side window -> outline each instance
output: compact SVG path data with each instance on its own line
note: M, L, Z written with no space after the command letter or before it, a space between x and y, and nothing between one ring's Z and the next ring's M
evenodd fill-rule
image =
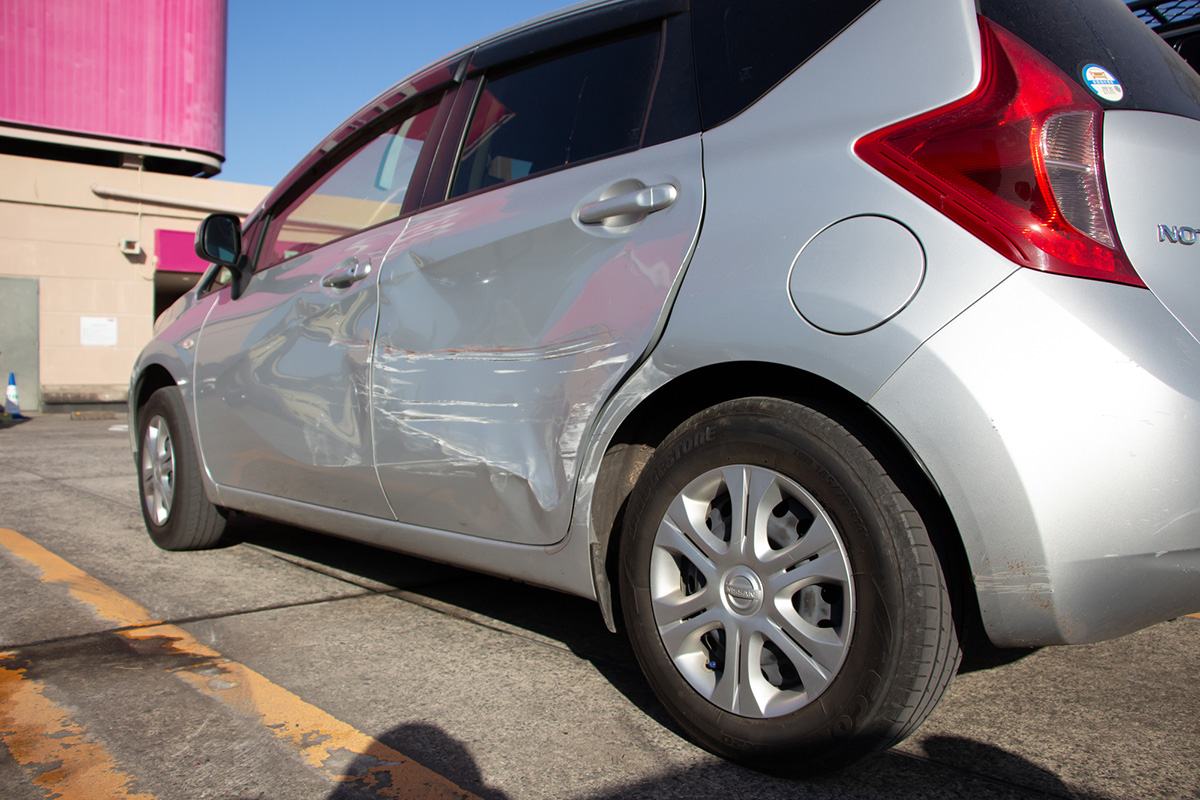
M577 162L639 147L658 61L660 31L655 30L600 44L484 80L460 155L450 197L454 197Z
M436 104L411 115L366 142L356 151L316 181L272 219L267 229L255 270L264 269L309 251L323 244L396 217L401 213L403 203L418 157L430 131L437 109Z
M741 0L694 0L691 4L696 68L703 126L709 129L740 113L823 47L876 1L874 0Z

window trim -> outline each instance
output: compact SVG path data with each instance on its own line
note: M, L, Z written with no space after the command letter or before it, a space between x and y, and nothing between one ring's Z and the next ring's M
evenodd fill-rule
M687 12L690 6L690 0L642 0L588 9L484 44L471 56L469 75L474 76L485 70L512 66L528 58L534 58L559 50L571 49L583 42L601 38Z

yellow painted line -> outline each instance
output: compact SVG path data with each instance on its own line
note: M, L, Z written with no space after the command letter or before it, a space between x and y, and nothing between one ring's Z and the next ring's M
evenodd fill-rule
M0 737L15 760L33 775L33 783L61 800L92 800L97 797L115 800L156 800L152 795L130 792L128 788L133 779L118 768L103 745L89 739L81 726L73 722L69 712L45 697L44 686L25 677L23 669L12 669L3 665L14 653L0 653Z
M112 623L119 627L150 624L156 624L161 621L152 619L148 610L120 594L29 539L12 530L0 528L0 543L15 555L43 571L40 580L46 583L65 585L76 600L92 609L98 618Z
M154 621L148 610L16 532L0 528L0 543L20 558L41 569L43 582L67 584L76 600L89 606L98 617L132 629L118 632L130 640L152 643L201 663L169 671L199 691L241 713L256 717L267 731L300 752L307 762L336 783L350 783L373 792L377 797L411 800L479 800L447 779L314 706L251 669L206 646L179 627ZM6 715L0 736L13 727L12 735L24 741L51 736L64 725L74 725L67 716L56 717L55 730L41 728L26 718L9 723ZM41 687L22 677L20 670L9 670L0 689L0 699L8 706L8 696L41 697ZM66 800L108 796L102 793L70 795L57 782L53 787ZM102 765L107 754L95 750L79 751ZM349 763L367 765L358 775L344 774ZM80 728L74 735L81 738L84 733ZM65 777L55 774L48 781Z
M1196 613L1198 614L1195 614L1187 615L1194 618L1200 619L1200 613Z
M121 635L134 640L158 640L170 650L189 656L209 656L210 660L195 666L173 670L174 674L201 692L243 713L257 717L262 725L275 736L299 751L309 764L336 782L356 784L382 798L403 798L407 800L436 800L440 799L477 800L475 796L395 750L362 733L242 664L225 659L181 629L170 624L124 631ZM368 767L357 775L344 775L347 762L365 757Z

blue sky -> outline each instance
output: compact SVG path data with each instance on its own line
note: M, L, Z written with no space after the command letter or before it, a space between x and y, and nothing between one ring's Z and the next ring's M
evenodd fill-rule
M573 0L350 0L317 3L311 0L228 0L225 164L217 179L273 186L330 131L373 97L417 69L462 46L508 26L570 4Z

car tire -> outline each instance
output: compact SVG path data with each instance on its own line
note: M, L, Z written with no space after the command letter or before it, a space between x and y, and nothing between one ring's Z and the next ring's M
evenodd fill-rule
M621 541L619 578L623 611L633 649L656 695L687 734L711 752L758 769L795 776L830 772L900 742L926 718L948 687L961 658L945 579L921 517L872 453L842 425L809 407L773 398L749 398L720 404L691 418L667 437L645 466L631 496Z
M143 516L147 530L154 543L165 550L192 550L213 547L219 542L226 528L227 511L212 504L205 494L200 475L200 464L181 393L177 386L159 388L139 410L137 420L139 491Z

